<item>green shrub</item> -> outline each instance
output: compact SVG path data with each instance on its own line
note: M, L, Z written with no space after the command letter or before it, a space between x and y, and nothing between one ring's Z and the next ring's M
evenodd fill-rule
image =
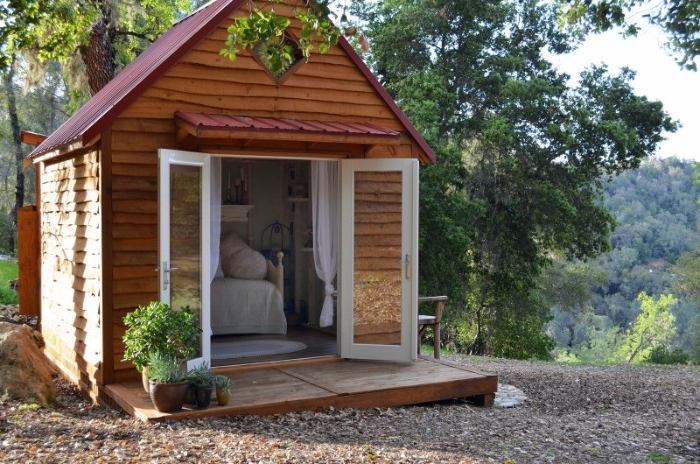
M143 372L143 368L148 365L150 355L155 352L181 359L186 359L195 354L199 346L199 339L201 332L198 319L191 311L189 307L185 307L180 311L174 310L168 305L159 301L152 301L146 306L141 306L124 316L124 322L127 328L123 337L125 347L124 360L131 360L139 372Z
M665 346L661 345L657 345L652 350L644 360L644 361L649 363L666 365L679 364L689 364L691 360L689 354L678 348L674 349L673 351L669 352Z

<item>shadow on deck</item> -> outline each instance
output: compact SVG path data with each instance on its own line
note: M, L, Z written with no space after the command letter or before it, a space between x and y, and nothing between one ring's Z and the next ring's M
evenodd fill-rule
M469 367L422 356L409 364L371 361L345 360L338 357L327 357L294 361L220 368L214 368L214 373L230 376L234 383L231 400L227 406L218 406L214 398L209 408L198 410L186 405L183 410L173 413L161 413L154 408L141 383L136 381L109 385L104 388L110 401L134 417L146 421L152 421L236 415L268 415L309 410L313 411L334 408L355 408L360 409L412 405L459 398L469 398L482 405L491 405L497 390L497 376L480 372Z

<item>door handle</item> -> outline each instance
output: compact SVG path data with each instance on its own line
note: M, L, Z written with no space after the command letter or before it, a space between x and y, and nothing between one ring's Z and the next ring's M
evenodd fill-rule
M169 274L174 271L180 269L176 267L169 268L168 265L167 261L164 261L163 264L162 268L163 272L163 290L165 291L167 290L170 283Z
M405 258L405 259L400 261L405 265L405 278L410 280L411 276L411 268L410 255L406 253Z

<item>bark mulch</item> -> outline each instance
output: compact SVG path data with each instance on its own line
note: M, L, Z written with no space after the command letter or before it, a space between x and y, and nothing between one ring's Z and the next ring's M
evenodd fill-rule
M411 407L295 413L265 417L248 416L145 424L118 411L88 403L70 383L56 377L58 404L45 408L0 396L0 462L45 463L311 463L700 463L700 369L696 366L656 367L571 365L474 357L446 357L499 375L499 381L524 390L527 401L513 408L479 407L460 400Z

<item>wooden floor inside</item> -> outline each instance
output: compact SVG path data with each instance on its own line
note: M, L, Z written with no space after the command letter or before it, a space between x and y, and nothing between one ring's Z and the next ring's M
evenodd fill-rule
M191 418L236 415L267 415L308 410L314 411L332 408L357 408L386 407L421 404L459 398L472 398L477 404L491 405L497 389L497 376L481 372L468 366L454 364L424 356L410 363L346 360L338 357L334 336L316 331L309 332L301 330L289 330L286 339L302 338L308 349L300 352L260 359L253 363L248 359L212 363L215 374L229 375L233 382L231 400L227 406L219 406L213 397L210 407L199 410L190 405L175 413L161 413L154 408L140 381L112 384L105 387L108 401L134 417L145 421L172 420Z

